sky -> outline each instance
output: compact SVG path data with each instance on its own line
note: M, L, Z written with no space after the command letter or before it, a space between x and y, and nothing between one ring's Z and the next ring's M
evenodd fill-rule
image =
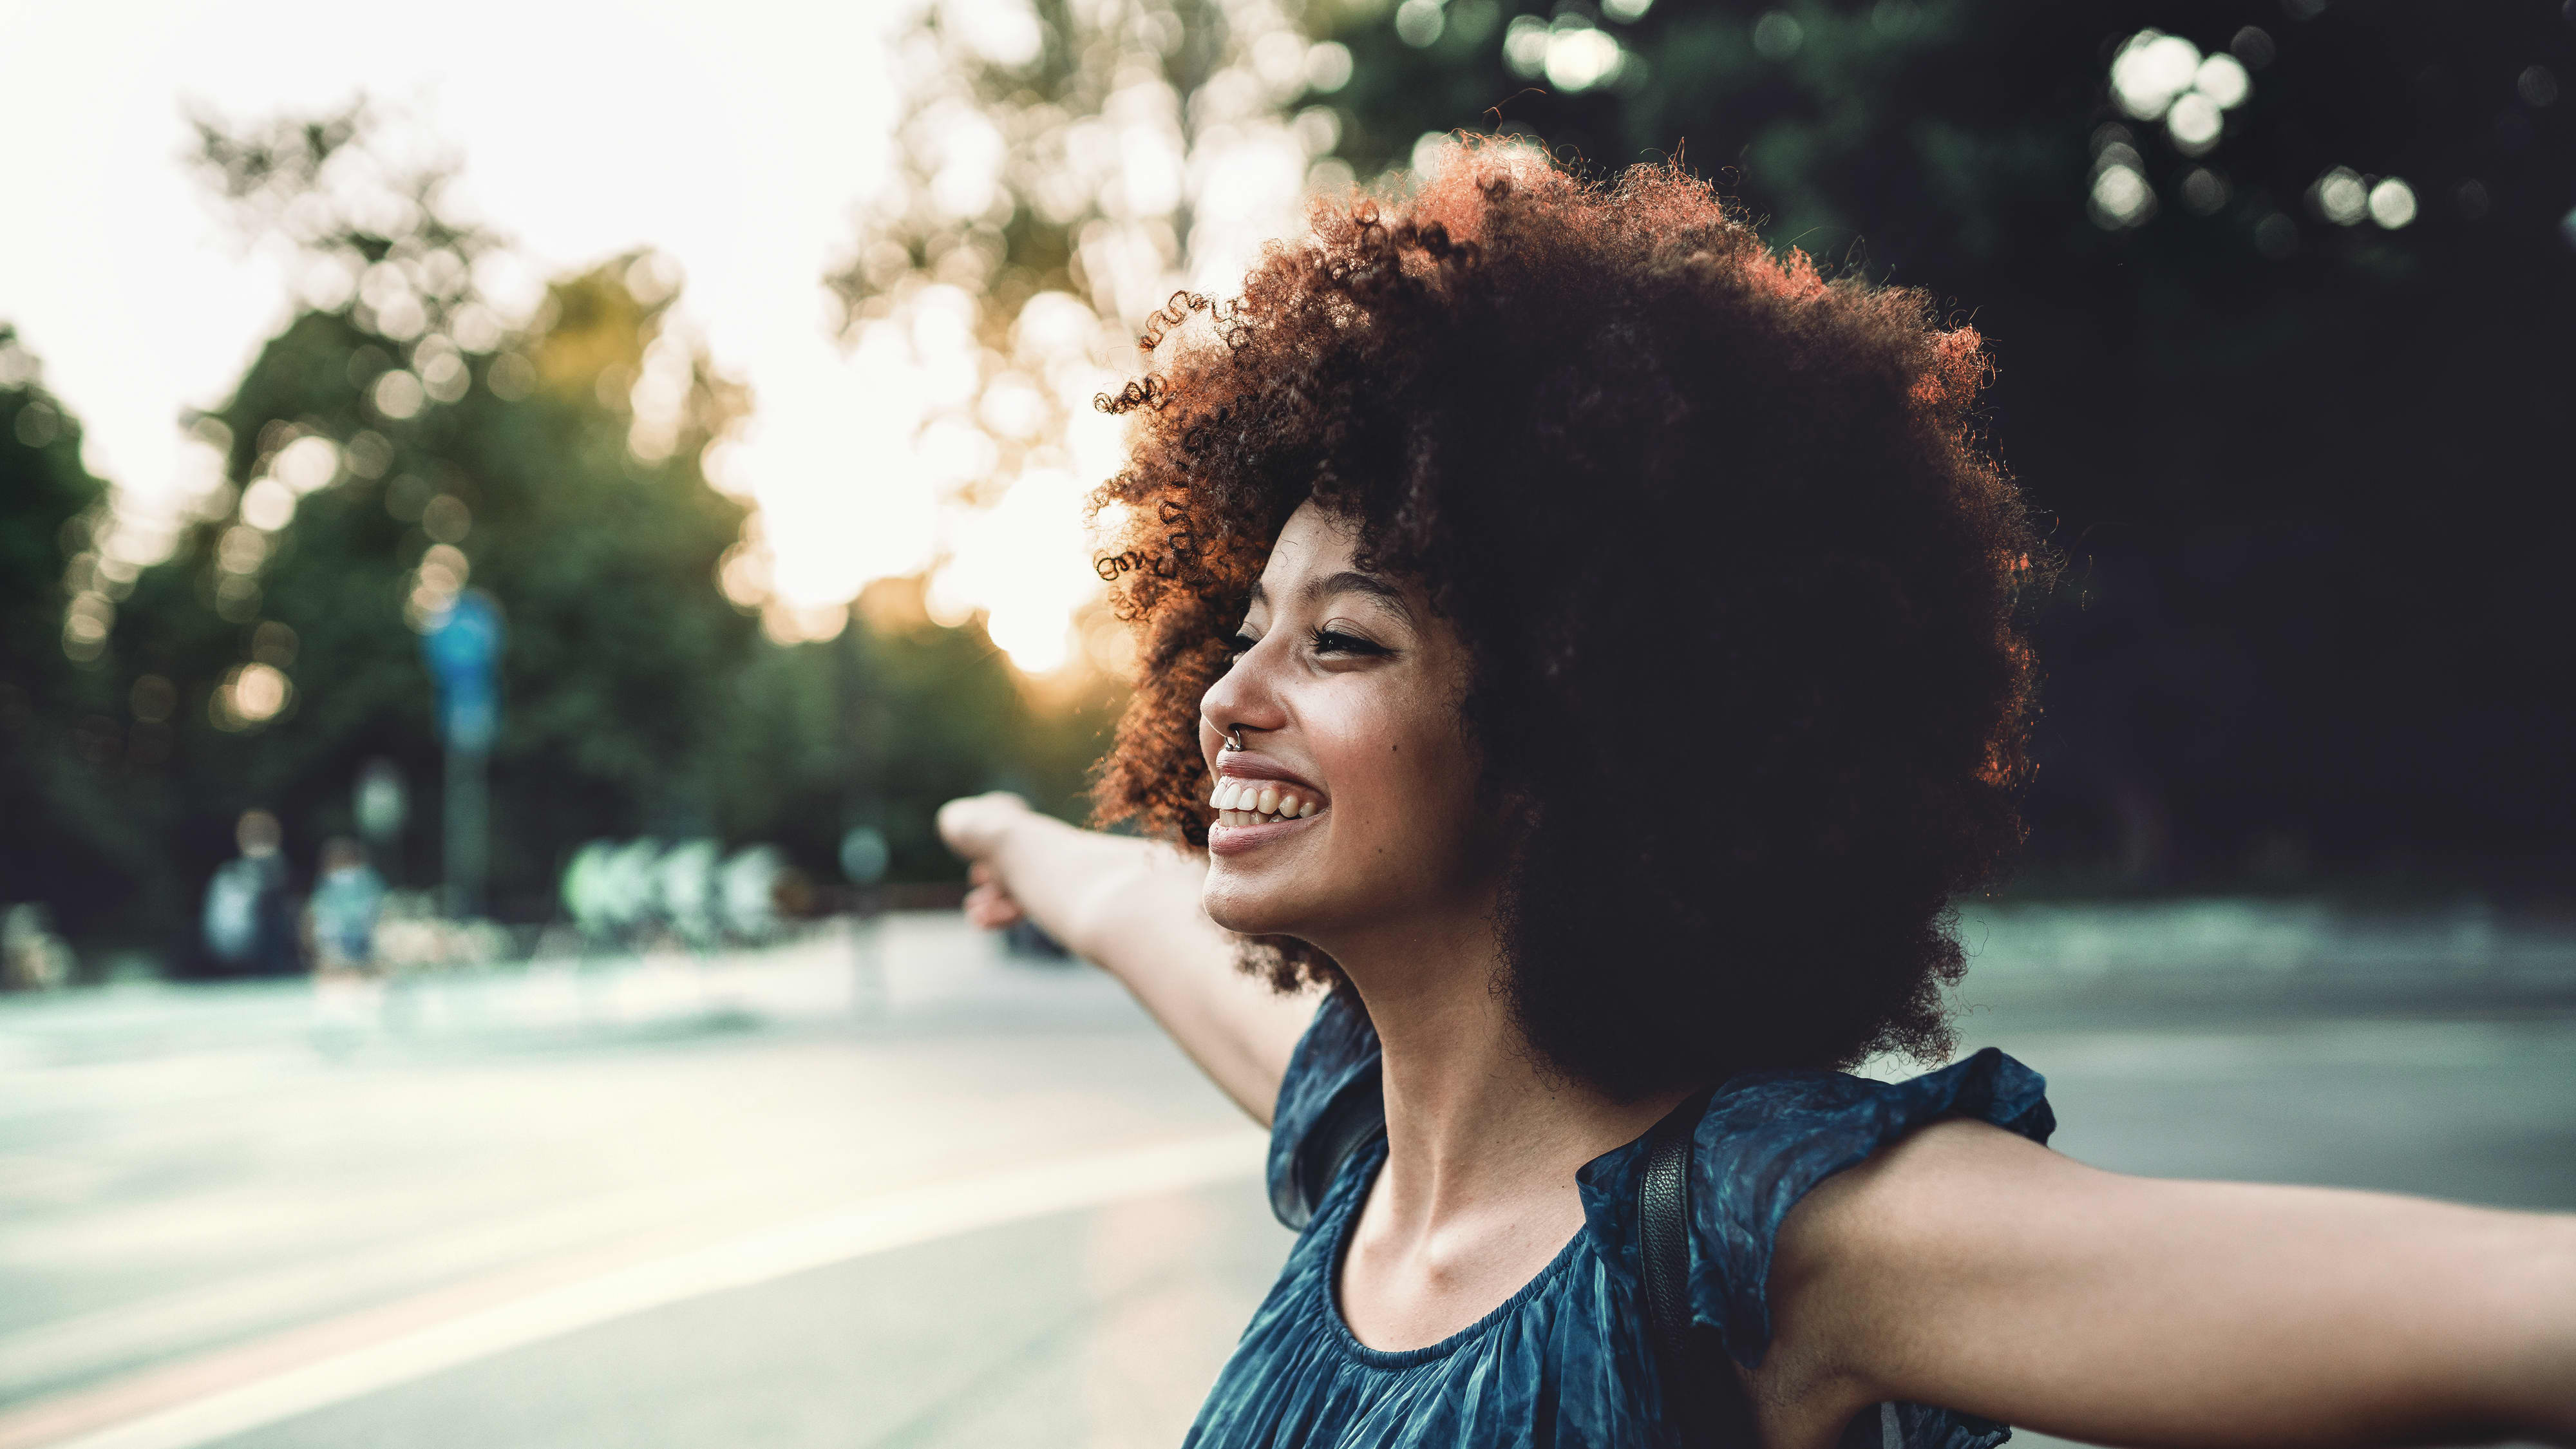
M108 6L0 2L0 118L13 172L0 190L0 315L43 362L45 382L84 423L86 462L143 505L184 491L193 460L176 423L184 407L214 405L291 313L289 282L274 257L245 253L181 163L191 102L238 121L338 104L362 91L419 121L461 161L460 209L513 239L542 274L574 269L643 245L672 256L684 272L683 319L702 333L719 366L751 383L756 414L722 459L725 479L760 502L778 590L815 605L846 597L869 578L919 569L943 539L934 488L902 448L868 441L908 433L895 359L843 348L833 337L821 278L853 233L852 210L884 177L895 104L881 42L912 10L911 0L865 0L842 5L628 3L617 7L465 0L420 9L293 0L139 0ZM1085 572L1073 488L1056 488L974 533L1008 553L1063 549L1062 570ZM1061 652L1043 637L1012 652L1025 667L1044 667Z

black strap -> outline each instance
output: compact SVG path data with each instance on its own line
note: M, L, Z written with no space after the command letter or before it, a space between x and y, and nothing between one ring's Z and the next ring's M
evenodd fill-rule
M1639 1188L1638 1211L1640 1252L1652 1343L1669 1390L1667 1402L1694 1442L1720 1449L1758 1449L1759 1441L1743 1386L1715 1330L1694 1324L1688 1300L1689 1180L1695 1130L1712 1095L1703 1091L1684 1101L1651 1130ZM1837 1440L1837 1449L1903 1449L1903 1430L1896 1404L1883 1403L1857 1413Z
M1696 1443L1723 1449L1756 1449L1759 1443L1743 1388L1714 1330L1693 1324L1688 1295L1689 1233L1689 1182L1694 1133L1711 1095L1701 1091L1674 1108L1649 1134L1638 1199L1639 1244L1651 1340L1668 1389L1666 1402Z

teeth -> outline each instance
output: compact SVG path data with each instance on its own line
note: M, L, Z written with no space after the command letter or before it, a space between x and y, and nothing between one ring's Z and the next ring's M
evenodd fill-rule
M1231 826L1310 817L1320 808L1319 802L1282 789L1275 785L1263 786L1249 780L1226 777L1218 780L1209 799L1210 806L1230 818L1220 822Z

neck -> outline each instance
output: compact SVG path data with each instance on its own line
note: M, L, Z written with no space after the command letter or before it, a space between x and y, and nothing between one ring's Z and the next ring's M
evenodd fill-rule
M1677 1091L1623 1103L1550 1067L1527 1042L1503 993L1504 967L1489 908L1445 920L1415 916L1397 929L1328 946L1365 1003L1381 1043L1389 1148L1378 1190L1398 1231L1431 1233L1447 1222L1521 1201L1570 1196L1577 1168L1644 1133L1684 1093Z

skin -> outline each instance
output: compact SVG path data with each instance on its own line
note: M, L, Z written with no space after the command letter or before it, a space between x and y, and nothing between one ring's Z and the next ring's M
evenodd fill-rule
M1204 855L1074 830L1001 795L954 801L941 814L942 834L973 865L969 917L991 927L1029 914L1071 948L1117 974L1236 1101L1264 1124L1313 998L1279 996L1232 967L1231 932L1296 935L1333 955L1364 998L1383 1045L1389 1154L1356 1223L1338 1285L1342 1316L1364 1344L1393 1351L1432 1344L1472 1324L1531 1280L1583 1226L1575 1170L1643 1134L1687 1089L1623 1103L1547 1069L1518 1032L1493 987L1502 965L1492 922L1505 828L1475 797L1475 762L1457 720L1466 659L1456 633L1403 581L1359 576L1347 527L1309 505L1283 527L1244 625L1242 654L1202 701L1201 744L1212 768L1289 776L1325 808L1288 826L1219 824ZM1825 1449L1856 1410L1889 1399L1941 1404L2070 1438L2142 1446L2425 1444L2516 1437L2576 1445L2576 1217L2498 1212L2373 1194L2140 1179L2099 1172L1980 1122L1950 1121L1926 1129L1818 1187L1785 1222L1771 1276L1776 1337L1761 1368L1743 1375L1766 1449ZM1247 749L1220 751L1230 729Z

